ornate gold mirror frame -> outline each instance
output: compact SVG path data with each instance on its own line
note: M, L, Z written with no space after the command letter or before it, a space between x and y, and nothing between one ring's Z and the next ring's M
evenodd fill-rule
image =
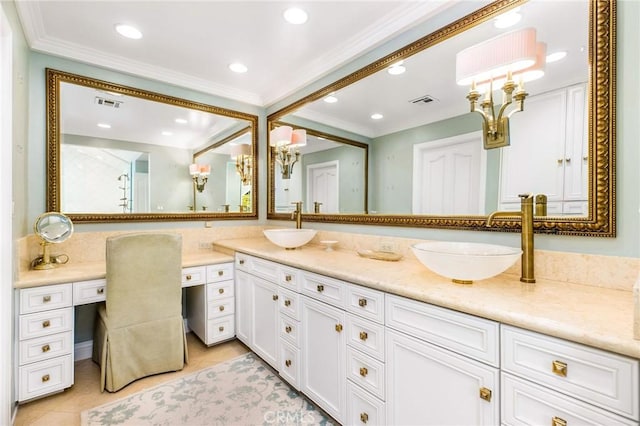
M65 82L92 88L105 92L117 93L152 101L231 118L246 121L251 133L252 170L251 183L253 190L251 201L251 211L241 212L188 211L182 212L152 213L64 213L74 222L121 222L144 221L182 221L258 219L257 170L257 136L258 116L156 93L51 69L46 69L47 109L47 195L46 206L48 211L60 211L61 203L61 110L60 103L61 83ZM188 173L185 169L185 179L189 179Z
M594 0L589 2L589 33L588 140L589 192L588 215L583 217L548 217L535 219L535 231L541 233L606 237L614 237L616 233L615 141L616 47L616 2L608 0ZM397 62L443 41L525 2L521 0L498 0L458 20L311 94L269 115L268 120L269 126L306 104L315 101L373 74ZM371 215L345 215L311 214L303 216L303 221L392 226L402 226L470 230L519 231L518 220L505 219L496 221L491 227L486 227L486 216ZM268 219L288 219L286 214L274 213L274 182L273 175L274 163L269 157L268 208Z

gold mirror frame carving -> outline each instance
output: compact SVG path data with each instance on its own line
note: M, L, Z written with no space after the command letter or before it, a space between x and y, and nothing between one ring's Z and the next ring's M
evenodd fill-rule
M588 128L589 148L589 203L587 216L574 218L562 217L550 217L535 220L534 229L539 233L601 237L615 237L616 233L616 166L615 158L616 138L615 127L616 107L616 0L590 0L589 5L589 102L588 106L589 122ZM450 24L315 92L273 113L268 116L268 128L274 122L305 104L322 98L385 68L398 61L439 43L462 32L471 27L491 19L508 9L524 4L527 0L498 0ZM507 219L495 221L491 227L486 227L486 216L368 215L353 215L305 214L302 219L306 222L321 222L364 225L399 226L448 229L519 232L521 224L516 220ZM273 213L274 197L273 161L269 157L268 206L268 219L288 220L289 215Z
M64 213L74 222L94 223L115 222L146 222L169 221L233 220L258 219L257 157L258 153L257 141L258 117L254 115L148 91L127 86L51 69L46 69L47 127L47 196L46 203L47 211L60 211L60 114L60 83L65 82L136 97L148 100L248 121L252 130L252 153L253 157L252 188L252 212L201 212L165 213Z

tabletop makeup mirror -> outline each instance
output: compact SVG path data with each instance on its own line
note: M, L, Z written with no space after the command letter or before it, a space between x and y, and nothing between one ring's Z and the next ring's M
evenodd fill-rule
M493 2L345 77L267 116L270 130L280 122L291 123L293 128L320 131L326 134L351 138L368 146L368 184L367 205L363 212L345 212L314 214L305 209L304 221L426 227L457 229L517 231L520 223L514 218L505 218L486 226L486 218L493 210L519 210L519 193L543 194L547 196L547 214L535 219L535 232L612 237L615 232L615 1L569 2L550 2L542 0L502 0ZM537 41L546 44L546 54L565 52L565 58L554 62L546 56L542 63L545 76L522 86L528 96L524 99L523 110L510 117L510 145L493 149L483 148L483 124L479 114L470 112L469 85L459 85L460 65L455 63L457 54L508 33L524 32L534 28ZM287 219L276 198L286 187L279 178L278 146L269 146L268 219ZM501 83L495 82L492 94L496 112L501 107L503 93ZM504 28L504 21L518 17L514 25ZM484 55L473 60L483 62Z
M76 222L145 221L233 219L257 219L256 189L257 116L59 71L47 69L47 209L63 212ZM221 143L229 147L241 146L243 167L236 169L236 158L227 148L225 155L212 158L196 157L203 149ZM223 204L242 204L242 209L224 209ZM238 201L240 192L251 195Z
M40 270L45 270L54 268L59 264L65 264L69 259L67 255L63 254L52 257L49 250L49 245L62 243L68 239L73 233L73 224L69 217L61 213L55 212L46 212L37 217L34 223L34 233L39 236L41 240L42 254L33 260L31 264L33 269Z

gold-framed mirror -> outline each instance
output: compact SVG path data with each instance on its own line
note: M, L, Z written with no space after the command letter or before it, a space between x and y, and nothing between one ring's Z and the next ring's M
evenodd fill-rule
M586 2L550 2L534 0L500 0L487 5L347 76L267 116L269 126L278 121L294 122L300 120L316 124L308 127L329 132L358 134L369 147L370 176L368 214L336 214L304 215L304 221L477 230L518 231L519 221L507 217L486 227L486 217L491 211L517 209L512 191L543 193L549 197L547 216L535 218L535 231L542 233L611 237L615 236L615 111L616 1L598 0ZM517 10L523 19L513 28L536 27L539 38L546 42L548 54L562 48L570 49L567 57L579 56L578 67L547 63L545 77L526 86L529 96L524 103L524 110L511 118L511 146L482 152L479 156L482 167L475 180L487 185L476 190L481 196L473 201L474 211L424 212L416 201L416 150L433 142L451 143L452 137L476 138L482 127L480 118L469 112L468 87L456 87L455 54L465 48L500 32L494 25L496 18ZM554 116L553 109L541 102L551 96L561 100L564 128L556 129L558 134L573 131L575 141L569 150L569 139L562 139L560 152L543 144L554 125L544 117ZM387 70L400 62L410 72L421 77L417 84L389 86L383 80L389 78ZM385 102L389 104L384 115L389 121L349 123L350 114L362 113L368 116ZM526 174L542 181L547 178L562 186L561 190L538 191L538 182L515 185L510 184ZM286 219L285 215L274 210L275 181L270 170L268 186L268 219ZM347 104L351 95L360 97L347 108L332 116L331 105ZM535 149L522 150L523 134L536 134L531 128L539 132L530 145ZM547 152L545 166L532 165L533 156ZM404 93L403 105L391 104L395 91ZM408 108L421 108L425 119L408 112ZM338 98L340 102L328 104L323 100L330 95ZM524 165L512 160L519 157L528 159ZM269 159L268 167L272 169L277 166ZM552 40L565 40L565 47Z
M64 212L74 222L173 221L236 219L257 219L257 134L258 116L51 69L47 69L47 210ZM216 165L201 163L202 170L193 173L195 153L218 143L226 143L229 148L240 142L244 147L243 160L248 171L241 181L228 174L228 164L236 164L229 152L217 158ZM241 192L241 186L252 195L245 199L243 210L225 210L227 196Z

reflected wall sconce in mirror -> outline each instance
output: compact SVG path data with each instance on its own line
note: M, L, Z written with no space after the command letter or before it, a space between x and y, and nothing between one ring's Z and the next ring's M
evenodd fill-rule
M269 139L271 148L275 150L275 154L274 158L281 168L282 179L290 179L293 171L293 167L300 157L299 147L307 145L306 129L298 129L294 130L291 126L280 126L271 130Z
M194 163L189 166L189 172L192 177L193 182L194 186L194 191L196 188L198 192L203 192L204 189L211 171L210 165L200 165Z
M239 144L231 147L231 158L236 160L236 170L240 177L243 185L249 185L251 182L251 146L244 144Z
M536 28L525 28L498 36L460 51L456 56L456 80L458 85L471 86L467 98L470 103L470 111L479 113L483 120L483 141L485 150L509 146L509 119L514 113L523 111L524 101L528 94L524 91L524 83L540 78L544 75L544 69L546 53L546 44L536 41ZM503 102L496 114L496 107L493 100L493 87L501 87L503 94ZM515 106L507 113L507 109L515 100ZM481 92L485 93L484 99L480 102Z

